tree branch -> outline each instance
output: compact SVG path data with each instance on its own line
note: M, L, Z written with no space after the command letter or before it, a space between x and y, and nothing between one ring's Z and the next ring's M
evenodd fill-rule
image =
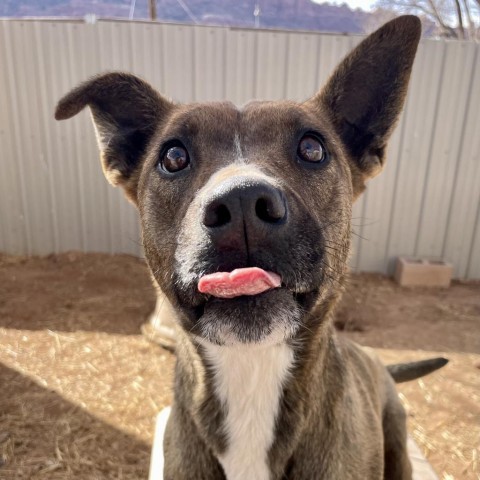
M444 22L439 13L433 1L434 0L428 0L428 3L438 23L446 33L450 36L454 38L458 38L458 33L451 27ZM457 1L459 0L454 0Z
M459 0L454 0L456 8L458 22L461 36L462 40L466 38L464 25L463 20L463 16L460 3Z

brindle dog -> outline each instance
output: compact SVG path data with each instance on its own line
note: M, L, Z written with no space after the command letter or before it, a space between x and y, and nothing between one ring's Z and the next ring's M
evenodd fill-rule
M437 368L440 364L385 369L371 352L336 336L331 319L345 282L350 244L352 202L364 191L366 180L379 173L385 162L386 144L401 111L421 30L418 18L405 15L389 22L364 40L340 64L321 91L305 102L252 102L239 109L228 102L181 105L169 101L140 79L127 73L109 73L92 78L66 95L57 105L56 119L67 119L89 106L97 132L104 172L112 184L121 185L140 213L146 258L153 277L175 309L180 323L175 383L175 400L164 437L165 478L169 480L279 480L411 479L411 466L407 455L405 414L396 394L393 378L409 379ZM202 279L210 280L215 271L227 276L236 268L245 275L236 294L216 279L213 290L199 290Z

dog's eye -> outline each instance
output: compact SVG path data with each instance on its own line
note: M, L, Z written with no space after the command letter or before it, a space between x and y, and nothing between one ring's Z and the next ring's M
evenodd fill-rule
M165 150L161 158L161 167L166 171L170 173L174 173L182 170L188 167L190 163L189 156L187 150L183 146L179 145L174 145Z
M326 153L324 148L320 140L315 137L311 135L305 135L300 141L298 146L297 153L300 159L307 162L316 163L320 163L324 161L326 157Z

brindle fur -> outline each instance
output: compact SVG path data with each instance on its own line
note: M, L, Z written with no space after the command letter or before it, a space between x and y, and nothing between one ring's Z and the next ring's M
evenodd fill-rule
M215 262L226 269L244 265L238 258L227 259L213 252L197 220L206 197L227 178L259 173L280 187L288 198L294 232L276 239L257 238L257 256L267 266L276 264L288 285L298 286L298 295L272 291L252 309L259 318L276 305L287 308L300 305L304 313L291 337L286 339L295 351L295 366L283 389L274 442L267 455L272 479L410 480L411 469L406 450L405 414L397 396L392 378L373 355L356 345L336 336L330 319L343 289L350 246L351 205L365 188L365 182L383 168L387 141L402 109L420 33L420 23L416 17L406 16L393 20L364 40L338 67L324 88L307 102L252 102L240 110L229 103L180 105L167 100L140 79L125 73L110 73L93 78L66 95L57 106L56 119L67 119L89 105L98 132L103 167L110 182L121 185L140 211L146 258L156 281L176 310L182 327L178 343L174 403L165 438L165 480L224 479L224 472L215 457L226 450L228 441L223 430L224 411L215 394L211 371L202 346L192 334L201 335L199 313L206 299L195 290L197 278ZM170 179L158 174L157 167L160 146L170 138L181 138L192 155L193 170ZM320 171L303 169L293 160L299 138L305 130L321 131L331 162ZM222 306L213 311L224 321L235 325L247 341L264 336L263 329L251 333L241 305L228 318ZM190 283L184 278L193 271L198 274ZM272 259L265 252L272 251L277 255ZM222 343L215 335L209 341Z

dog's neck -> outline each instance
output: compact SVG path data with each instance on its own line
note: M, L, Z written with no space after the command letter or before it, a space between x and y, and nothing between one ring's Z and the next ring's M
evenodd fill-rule
M317 331L317 335L308 336L290 345L286 343L268 346L244 346L228 347L196 345L186 336L179 344L177 375L182 376L181 385L177 383L176 402L180 402L193 418L201 435L211 447L225 472L227 480L251 478L266 480L278 476L294 449L307 418L309 406L314 399L316 405L322 405L324 392L329 390L319 383L322 377L314 373L319 369L323 369L336 348L332 326L326 315Z
M218 457L228 480L259 479L269 480L270 476L270 468L268 464L268 453L275 437L275 427L284 385L294 364L294 354L292 348L284 343L276 345L261 347L238 346L234 347L224 347L210 346L205 349L207 360L214 371L213 382L215 392L225 411L224 428L227 439L227 449Z

